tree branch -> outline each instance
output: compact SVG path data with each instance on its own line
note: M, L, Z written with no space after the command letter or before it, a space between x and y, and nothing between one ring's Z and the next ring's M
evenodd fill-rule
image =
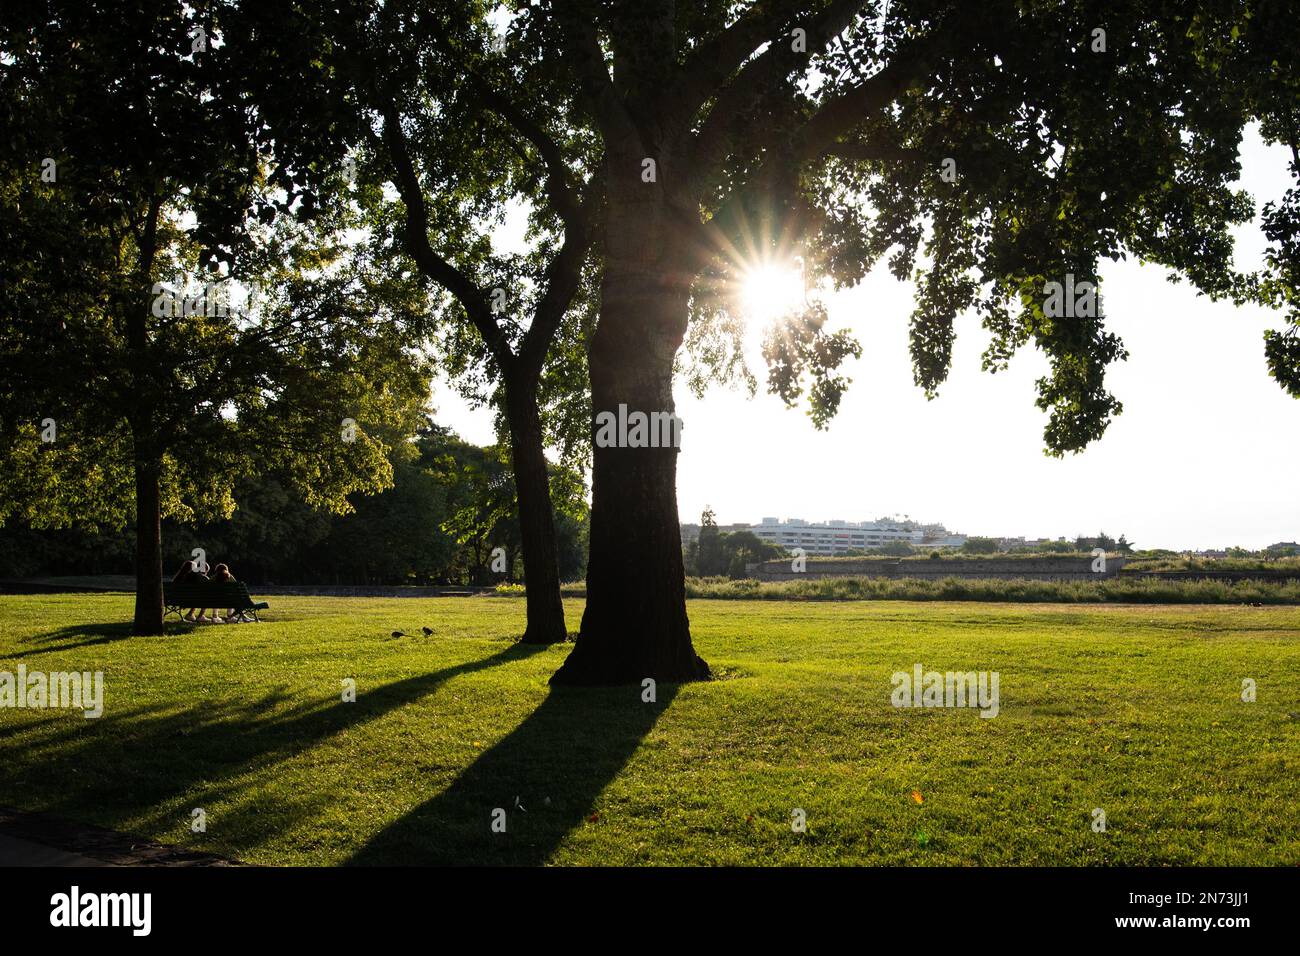
M865 0L840 0L829 5L807 28L807 52L795 52L789 44L773 42L763 54L745 65L731 83L719 93L693 144L690 165L693 177L698 181L706 181L714 175L732 146L736 124L758 104L771 81L785 76L797 66L806 66L813 53L823 50L850 24L865 4ZM701 95L700 103L709 96L706 91L697 91L684 97L688 105L695 95ZM710 74L701 68L697 77L690 82L704 81ZM723 37L742 26L743 18L726 31ZM727 76L728 72L719 77L719 82Z
M576 66L581 86L593 112L593 116L607 142L626 141L630 138L639 139L639 132L610 78L595 27L595 15L588 4L580 4L572 0L564 0L554 6L568 53Z
M679 114L691 117L728 78L733 75L766 40L776 41L772 34L776 27L799 11L801 5L793 0L764 2L760 0L720 34L699 46L691 53L683 67L672 98L680 103ZM864 7L867 0L851 0L854 8Z
M919 150L883 143L847 143L837 142L821 152L823 156L829 156L854 161L915 161L921 159L923 155Z
M380 95L380 110L383 120L383 140L392 161L395 182L406 209L404 244L408 253L426 277L440 284L456 297L499 366L505 370L514 359L503 330L494 318L488 300L483 291L455 266L437 254L429 241L427 209L418 177L400 126L401 117L392 99L386 95Z
M547 171L547 194L555 213L569 226L578 219L579 202L570 172L559 146L551 135L522 108L518 104L526 101L527 97L517 89L502 91L469 66L444 37L434 37L434 43L453 62L465 71L469 84L483 106L497 114L532 144L540 156Z
M937 24L920 37L906 42L896 51L886 66L859 85L831 99L822 105L805 124L800 132L795 160L815 160L832 148L839 136L851 130L865 118L894 102L908 89L916 85L929 73L935 60L949 50L960 38L954 24Z
M568 228L576 227L581 216L580 204L573 186L572 177L559 147L552 137L508 96L502 94L477 75L470 74L471 81L484 103L526 138L538 152L547 170L547 193L553 207Z
M567 226L563 245L547 268L547 285L535 308L533 320L519 345L519 366L533 374L539 373L552 340L580 285L582 267L591 244L593 235L591 208L601 189L601 179L598 172L589 182L584 200L573 225Z

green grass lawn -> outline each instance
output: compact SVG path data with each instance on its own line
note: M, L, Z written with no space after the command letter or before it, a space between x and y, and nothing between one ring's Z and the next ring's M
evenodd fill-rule
M177 627L165 638L128 637L129 595L0 596L0 670L103 670L106 713L96 721L70 711L0 709L0 801L264 864L411 862L602 864L1299 864L1300 835L1300 608L867 602L694 601L689 606L696 646L721 679L659 690L657 704L642 703L640 688L550 691L545 681L570 649L514 646L525 608L519 598L383 599L276 598L263 625ZM890 675L920 662L928 669L999 671L1002 713L986 720L970 709L895 709ZM1257 680L1258 701L1241 701L1242 678ZM206 811L206 833L189 832L194 807ZM341 701L343 678L356 679L357 702ZM489 828L496 807L507 810L504 835ZM1106 811L1107 832L1092 831L1093 808ZM806 812L807 831L792 832L793 809ZM569 626L577 627L582 603L568 603Z

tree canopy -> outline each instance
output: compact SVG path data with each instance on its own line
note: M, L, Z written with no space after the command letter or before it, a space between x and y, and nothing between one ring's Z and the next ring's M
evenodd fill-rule
M674 381L755 380L740 351L745 276L769 262L799 265L806 297L763 332L768 388L825 428L849 383L842 369L859 345L828 319L823 292L856 283L880 263L917 289L909 322L913 378L933 397L950 373L957 316L975 314L992 337L982 365L994 373L1031 345L1049 360L1037 387L1047 453L1061 457L1100 439L1123 405L1105 375L1127 352L1106 318L1099 275L1104 262L1131 257L1163 265L1210 298L1287 308L1289 325L1264 341L1272 376L1300 396L1297 189L1262 210L1269 257L1254 273L1234 267L1232 232L1256 213L1237 181L1243 129L1255 122L1266 142L1286 144L1298 179L1295 15L1281 0L754 0L570 0L532 3L221 0L180 5L151 0L88 39L67 7L5 15L5 107L20 128L2 175L17 284L3 307L28 352L59 343L40 316L105 311L118 338L105 350L80 330L68 361L98 400L62 410L82 443L66 451L88 468L125 420L133 444L137 500L168 467L169 437L203 460L185 474L221 475L210 459L235 427L264 443L361 395L347 389L420 364L408 350L428 337L462 392L496 404L509 445L529 592L528 640L564 638L548 448L591 453L592 505L588 594L580 636L556 682L599 683L706 676L689 638L675 490L677 449L588 444L595 417L619 409L672 415ZM143 311L145 282L179 266L231 280L271 278L294 322L196 322L152 325ZM384 458L377 444L298 458L307 488L328 474L346 484ZM26 422L68 393L30 373L7 421ZM313 325L304 314L349 332L300 335L272 372L252 344ZM75 193L32 178L46 154L67 165ZM527 222L525 248L502 249L493 237L510 218ZM119 372L86 356L115 349L124 357ZM49 281L62 255L73 264L71 284ZM11 471L15 488L33 475L31 433L27 463ZM113 110L87 108L108 89ZM363 238L340 244L343 227Z
M396 435L408 434L428 398L429 367L400 330L407 309L403 291L346 246L347 207L313 216L312 203L269 174L262 129L228 82L240 70L238 53L218 43L212 4L184 5L155 0L122 10L66 4L14 5L0 17L0 94L14 138L0 155L4 285L0 295L0 426L5 434L0 479L5 489L0 514L49 528L80 522L122 526L134 506L137 535L137 631L161 631L161 516L208 517L230 513L232 482L262 469L277 468L292 489L315 507L346 512L349 493L392 483L386 450Z

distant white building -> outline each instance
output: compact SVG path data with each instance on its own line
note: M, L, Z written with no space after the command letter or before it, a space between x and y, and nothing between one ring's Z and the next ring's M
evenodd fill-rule
M781 521L774 517L764 517L761 522L748 528L759 538L790 550L800 548L809 555L834 555L853 550L869 551L900 541L916 547L959 547L965 540L965 536L950 533L940 524L923 525L910 521L881 520L864 522L847 522L835 519L822 523L811 523L795 517Z

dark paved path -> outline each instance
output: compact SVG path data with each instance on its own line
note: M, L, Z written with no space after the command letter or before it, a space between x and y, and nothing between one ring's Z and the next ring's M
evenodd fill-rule
M0 834L0 866L9 867L25 867L29 866L42 867L97 867L113 865L105 862L27 840L18 839Z
M113 830L64 820L44 814L0 806L0 867L36 866L227 866L240 864L218 856L142 840Z

